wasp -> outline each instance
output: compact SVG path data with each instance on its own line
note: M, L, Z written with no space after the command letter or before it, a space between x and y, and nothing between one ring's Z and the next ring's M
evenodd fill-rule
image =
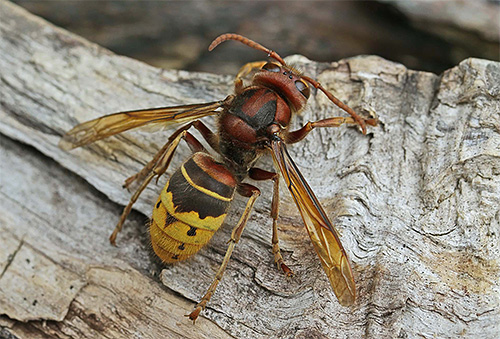
M286 264L280 252L277 225L279 210L279 177L283 178L301 215L315 250L340 304L349 305L354 304L356 293L352 270L338 233L315 195L289 154L286 145L302 141L314 128L337 127L344 124L357 124L365 135L367 125L376 126L376 119L364 119L329 92L317 81L300 73L289 65L275 52L239 34L222 34L209 45L209 52L223 42L230 40L238 41L252 48L265 52L272 61L262 61L245 64L235 77L234 93L220 101L171 107L144 109L110 114L78 125L64 135L59 144L62 149L70 150L143 125L185 123L169 137L166 143L140 172L126 179L124 187L128 188L134 183L138 185L110 238L113 245L133 205L149 183L165 173L180 142L185 141L193 153L172 175L162 190L154 207L149 228L153 250L163 262L172 263L187 259L199 251L222 225L235 192L249 199L238 223L234 226L224 259L205 295L188 316L194 322L214 294L245 227L255 202L261 193L254 185L244 182L246 178L273 181L273 193L271 205L272 230L272 251L275 263L288 277L294 274ZM350 117L333 117L307 123L297 130L290 130L290 123L293 116L303 110L311 94L311 87L322 92L336 105L348 113ZM269 171L254 166L256 162L265 153L271 154L277 172ZM217 116L217 133L212 132L200 119L207 116ZM196 137L189 132L196 129L212 150L211 154ZM244 86L243 79L252 73L253 77L249 86Z

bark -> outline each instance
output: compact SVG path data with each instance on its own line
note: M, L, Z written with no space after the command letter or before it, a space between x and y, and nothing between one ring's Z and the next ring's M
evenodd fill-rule
M364 136L355 128L316 130L306 139L289 150L336 226L353 266L359 296L354 307L340 307L320 266L290 195L281 188L280 244L286 261L297 274L288 280L274 266L271 252L270 183L256 183L263 191L214 298L195 325L184 318L206 290L223 258L231 230L245 206L244 198L236 198L226 223L213 239L194 259L170 267L159 264L151 253L146 222L165 177L150 186L140 198L114 248L107 240L130 194L120 188L124 179L141 169L174 130L170 128L161 133L129 132L67 153L56 147L61 135L73 125L115 111L221 100L232 91L232 77L158 69L117 55L51 25L8 2L0 1L0 143L0 240L0 336L76 338L95 337L261 337L300 338L323 337L349 338L364 337L497 337L499 332L500 186L499 133L500 63L470 58L440 75L409 70L402 65L373 56L356 57L332 63L316 63L299 56L287 58L359 112L375 111L381 123ZM344 114L320 93L313 93L305 112L294 120L295 127L316 119ZM167 176L189 155L189 149L182 145ZM260 166L271 170L272 162L266 157Z

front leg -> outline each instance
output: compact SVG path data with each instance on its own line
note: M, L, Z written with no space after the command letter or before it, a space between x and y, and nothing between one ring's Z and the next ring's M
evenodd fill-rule
M366 134L366 124L370 125L375 126L377 122L377 119L366 119L357 114L354 110L345 104L328 91L317 81L311 78L306 76L302 76L302 79L308 82L312 85L317 89L321 90L333 103L351 115L355 122L359 125L361 129L363 134Z
M360 124L357 120L352 117L334 117L306 123L302 128L297 130L289 132L286 136L286 143L289 144L298 142L305 138L314 128L323 127L338 127L344 124ZM377 125L377 119L363 119L364 123L373 126Z
M243 78L252 72L253 70L262 68L267 62L268 61L259 61L255 62L251 62L246 64L241 67L235 78L235 93L239 95L242 91L243 87Z

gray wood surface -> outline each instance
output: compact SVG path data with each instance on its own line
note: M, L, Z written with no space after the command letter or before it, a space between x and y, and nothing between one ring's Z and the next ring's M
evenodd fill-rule
M298 55L288 58L359 112L376 111L381 123L364 136L354 128L317 130L301 143L290 147L291 153L336 226L353 265L358 295L355 307L340 307L320 266L290 195L282 188L280 228L281 244L285 259L297 275L288 280L274 267L271 252L270 183L257 183L263 192L225 275L206 311L195 325L183 317L203 295L223 257L231 229L246 201L237 197L224 227L194 259L166 268L152 257L145 223L165 178L147 188L118 238L118 248L109 245L108 238L130 193L120 188L123 180L140 169L164 142L173 128L153 134L143 130L126 133L68 153L56 147L62 133L76 124L115 111L220 100L232 91L232 77L158 69L110 52L51 25L8 2L0 1L0 336L76 338L245 337L422 338L498 338L500 331L500 237L500 134L500 63L469 58L440 76L409 70L403 66L374 56L357 57L333 63L318 64ZM314 94L305 112L294 120L297 127L309 120L343 114L320 93ZM168 174L188 155L190 150L182 145ZM260 166L271 169L272 162L265 158Z

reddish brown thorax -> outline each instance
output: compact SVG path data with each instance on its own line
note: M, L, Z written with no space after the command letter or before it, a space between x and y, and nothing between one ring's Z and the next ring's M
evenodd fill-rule
M292 114L303 109L311 92L308 86L294 70L290 67L269 62L264 65L253 77L252 84L239 92L230 106L224 111L219 120L219 125L221 141L221 153L225 155L228 161L236 172L244 174L260 155L259 151L266 147L272 135L269 131L269 126L279 126L283 134L287 132Z
M256 148L259 142L265 141L268 137L266 131L267 127L271 124L276 123L284 127L288 127L291 116L291 111L285 100L276 92L268 88L257 86L250 86L243 90L241 94L236 97L231 108L228 110L227 114L223 114L220 121L222 131L230 137L230 140L235 144L246 149Z

